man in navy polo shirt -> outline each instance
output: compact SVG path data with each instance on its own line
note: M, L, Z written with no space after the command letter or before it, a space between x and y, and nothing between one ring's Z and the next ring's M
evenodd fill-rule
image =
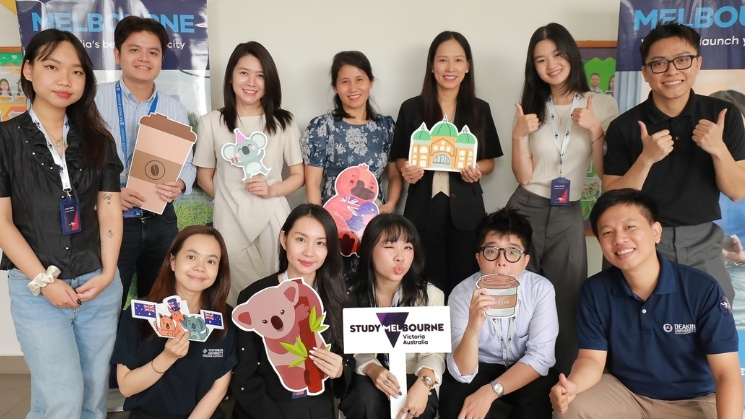
M719 284L708 274L665 259L655 249L662 232L655 203L641 191L628 188L607 192L599 198L590 215L591 224L605 258L614 266L586 280L582 288L578 310L578 340L580 351L568 378L561 374L550 395L556 418L634 417L643 418L741 418L743 410L743 387L738 356L738 339L729 302Z
M722 230L712 222L722 217L718 203L720 191L736 202L745 196L745 130L740 112L734 104L718 99L694 94L692 87L701 68L703 59L700 55L700 35L688 26L675 23L658 24L645 38L641 45L642 74L651 91L647 100L616 118L609 126L606 136L607 152L604 159L604 190L631 188L642 190L654 199L660 212L660 221L663 228L661 241L657 248L666 258L707 272L719 282L731 302L734 297L734 290L722 256Z

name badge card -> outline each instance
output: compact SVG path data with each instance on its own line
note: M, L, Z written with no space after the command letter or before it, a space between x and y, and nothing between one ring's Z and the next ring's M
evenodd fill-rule
M80 216L80 208L77 200L71 197L68 197L60 203L60 210L62 230L62 235L71 235L81 231Z
M550 204L553 206L560 206L569 205L569 200L570 182L567 178L560 177L552 180L551 187L551 197Z
M448 353L452 351L451 341L450 308L446 306L436 306L434 307L396 307L374 308L348 308L343 310L344 346L345 353L389 353L390 371L400 383L406 383L406 353ZM405 384L401 386L402 397L390 399L391 418L396 417L406 403L407 389Z

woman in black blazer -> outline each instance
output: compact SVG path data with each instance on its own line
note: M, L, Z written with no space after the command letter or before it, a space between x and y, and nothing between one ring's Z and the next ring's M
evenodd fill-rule
M404 215L414 223L422 238L426 258L425 277L448 295L455 285L478 270L475 257L477 242L475 227L485 210L480 179L494 170L495 158L503 155L489 104L475 96L474 67L470 46L464 36L457 32L444 31L435 38L429 48L426 70L421 94L404 102L401 106L396 124L391 155L409 186ZM456 126L460 133L465 124L478 140L477 164L467 166L458 172L426 170L408 161L411 134L424 123L430 129L445 117Z

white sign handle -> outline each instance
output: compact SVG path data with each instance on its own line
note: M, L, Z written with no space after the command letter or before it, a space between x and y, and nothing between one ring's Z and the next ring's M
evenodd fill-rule
M389 365L391 373L395 376L399 384L402 395L397 398L390 398L391 418L394 419L399 419L398 415L401 411L406 403L408 386L407 388L406 359L406 353L402 352L393 352L389 354Z

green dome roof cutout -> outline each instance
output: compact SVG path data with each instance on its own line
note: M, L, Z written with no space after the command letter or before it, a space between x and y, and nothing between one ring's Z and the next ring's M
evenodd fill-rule
M456 140L456 144L476 144L477 140L475 136L470 132L470 129L466 126L464 126L460 133L457 137Z
M422 124L418 129L413 132L411 137L412 141L422 141L429 142L431 139L431 135L429 131L426 127L426 124L422 123Z
M458 134L457 128L454 124L449 122L446 114L442 121L437 123L432 127L431 134L432 136L447 137L451 137L455 138Z

